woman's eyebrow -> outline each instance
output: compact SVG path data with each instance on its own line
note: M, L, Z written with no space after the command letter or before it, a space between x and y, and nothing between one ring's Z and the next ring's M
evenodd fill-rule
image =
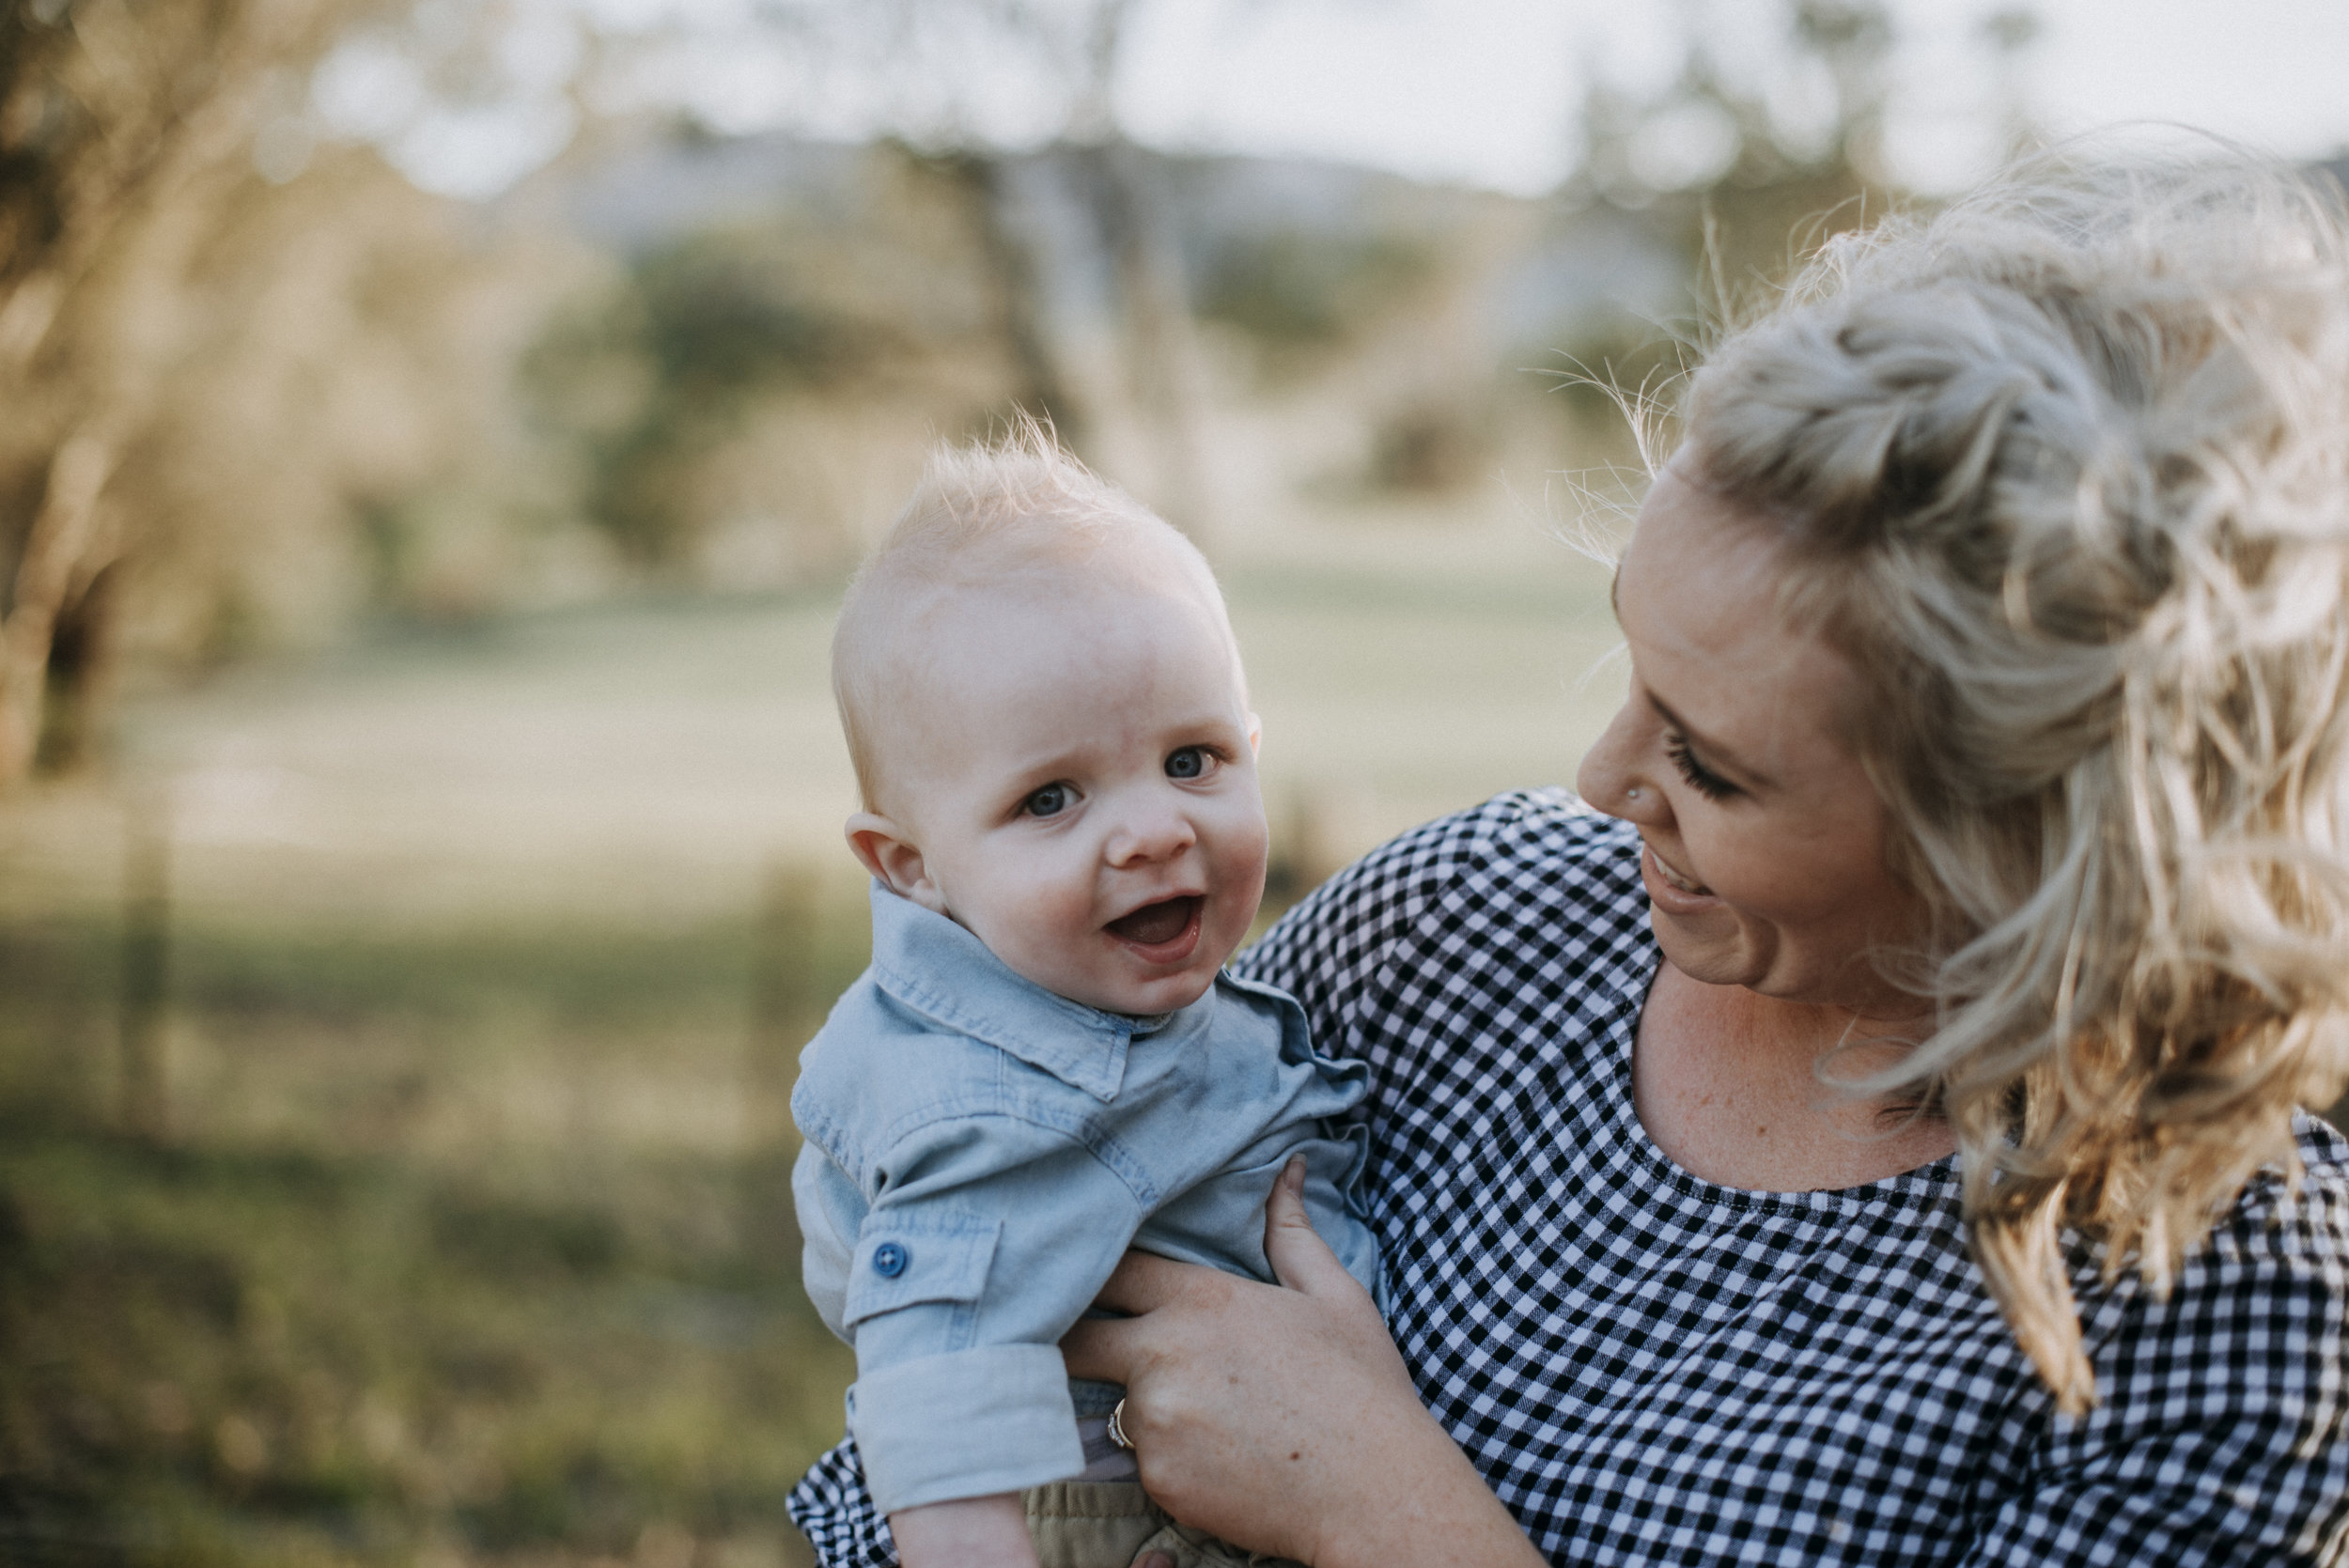
M1664 722L1704 754L1709 764L1725 766L1728 771L1737 774L1742 782L1763 788L1774 787L1776 781L1766 773L1741 760L1736 753L1699 732L1652 692L1645 694L1650 705Z

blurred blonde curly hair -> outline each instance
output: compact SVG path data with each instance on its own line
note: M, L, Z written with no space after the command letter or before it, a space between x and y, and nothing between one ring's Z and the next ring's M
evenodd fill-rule
M2048 162L1930 217L1901 218L1830 242L1763 318L1730 334L1688 383L1682 410L1687 467L1784 541L1790 610L1848 655L1863 684L1850 731L1893 820L1892 867L1927 903L1933 934L1922 952L1884 956L1888 971L1938 1004L1938 1028L1912 1055L1863 1086L1924 1095L1949 1116L1960 1147L1972 1250L1992 1296L2067 1412L2096 1399L2070 1281L2077 1240L2100 1247L2106 1279L2134 1265L2157 1292L2260 1170L2298 1174L2291 1112L2337 1098L2349 1063L2349 858L2343 850L2349 671L2349 241L2339 189L2229 151L2213 161L2095 168Z

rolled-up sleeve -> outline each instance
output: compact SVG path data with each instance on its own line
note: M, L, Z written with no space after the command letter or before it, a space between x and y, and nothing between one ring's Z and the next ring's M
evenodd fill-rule
M881 1164L887 1175L851 1246L844 1316L859 1364L848 1413L875 1499L883 1512L1064 1481L1085 1466L1058 1340L1088 1306L1121 1256L1143 1212L1130 1181L1081 1132L991 1114L926 1125L889 1149Z
M1085 1467L1061 1354L1054 1345L1008 1344L988 1346L890 1364L861 1374L849 1396L849 1424L863 1457L868 1486L883 1514L926 1503L1011 1491L1068 1478Z

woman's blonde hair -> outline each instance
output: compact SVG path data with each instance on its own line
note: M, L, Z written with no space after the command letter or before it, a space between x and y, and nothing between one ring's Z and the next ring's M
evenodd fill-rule
M2349 1057L2349 859L2344 859L2344 685L2349 683L2349 243L2338 188L2231 154L2214 164L2040 168L1939 212L1832 241L1765 318L1730 334L1688 384L1684 449L1697 478L1783 537L1791 604L1851 658L1867 691L1852 731L1894 823L1893 869L1925 898L1934 933L1923 953L1887 962L1940 1010L1933 1037L1869 1087L1926 1094L1949 1117L1959 1142L1973 1251L1993 1296L2065 1410L2085 1410L2095 1395L2070 1283L2075 1238L2101 1247L2107 1278L2134 1265L2157 1291L2263 1167L2298 1175L2292 1109L2334 1100Z

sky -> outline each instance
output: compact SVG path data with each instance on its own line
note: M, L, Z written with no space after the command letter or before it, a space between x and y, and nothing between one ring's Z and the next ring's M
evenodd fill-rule
M1140 52L1128 100L1129 123L1152 140L1324 154L1529 194L1551 187L1569 165L1575 140L1564 116L1593 69L1640 85L1677 65L1671 0L1581 4L1562 0L1465 0L1444 5L1337 3L1269 6L1239 18L1228 3L1157 8L1155 48ZM2349 147L2349 0L2038 0L2042 35L2022 59L2018 92L2039 124L2059 136L2123 121L2175 120L2299 158ZM1951 189L1981 177L1999 156L2000 85L1979 29L1996 5L1957 0L1896 0L1898 85L1888 140L1903 175L1927 189ZM1776 6L1734 0L1703 8L1724 61L1778 57Z
M1528 194L1553 188L1579 152L1575 113L1588 83L1602 79L1636 92L1670 77L1691 24L1710 41L1726 72L1766 87L1793 123L1818 116L1824 92L1785 70L1784 7L1763 0L1139 0L1115 84L1115 113L1131 134L1166 148L1326 157ZM620 43L589 99L619 111L685 107L719 132L793 131L851 139L902 125L953 122L1008 146L1045 140L1065 121L1066 99L983 43L953 40L926 64L885 53L846 70L774 23L759 0L513 0L495 11L454 0L424 0L420 37L478 35L484 15L504 18L489 50L508 90L460 111L436 102L415 63L416 39L361 38L327 62L312 92L315 133L375 139L422 185L456 195L490 197L559 153L578 126L566 92L597 38ZM2298 159L2349 148L2349 0L2035 0L2040 36L2008 70L1983 39L1983 19L2014 0L1890 0L1899 33L1888 148L1897 176L1921 190L1957 190L1996 163L2014 106L2058 137L2125 121L2177 121ZM1644 132L1633 154L1663 182L1701 178L1721 137L1719 127L1688 118ZM287 171L299 167L299 135L263 142ZM910 0L919 14L947 15L947 0ZM857 7L868 0L796 0L801 7Z

